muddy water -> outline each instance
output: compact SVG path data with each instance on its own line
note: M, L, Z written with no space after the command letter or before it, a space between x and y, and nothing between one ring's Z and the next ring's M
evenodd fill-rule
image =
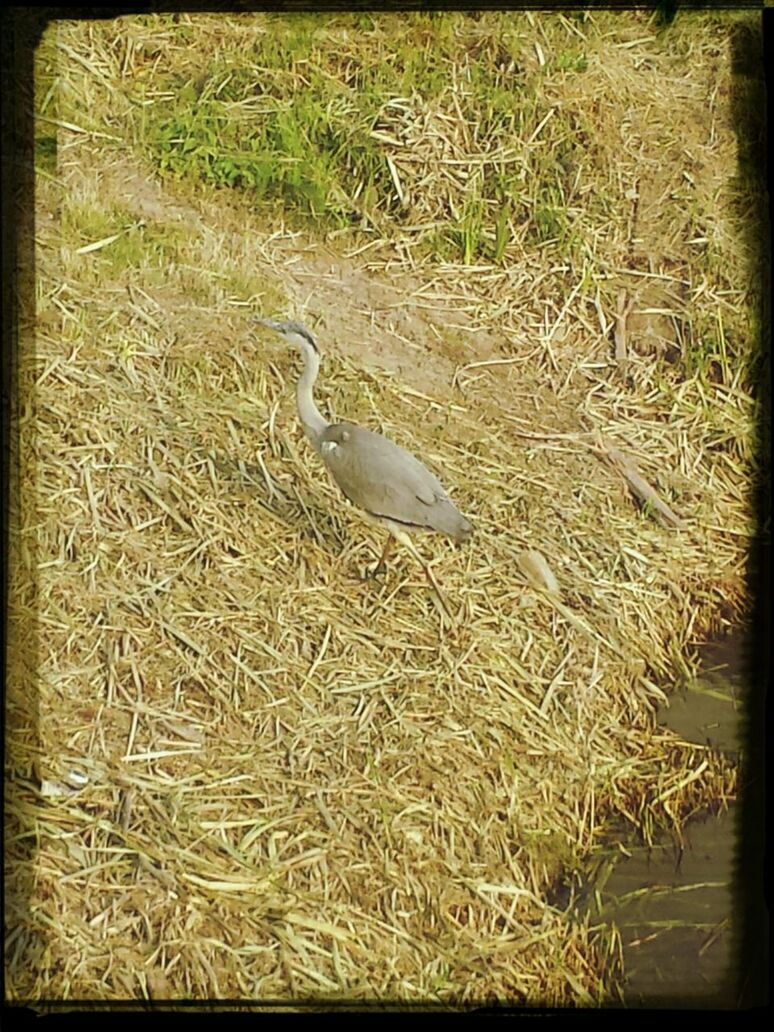
M591 909L595 917L616 925L622 935L625 975L623 1004L628 1007L734 1008L737 1004L739 929L735 920L733 901L733 862L739 833L735 807L719 816L688 824L682 851L671 840L653 848L630 846L631 858L601 864L594 892L596 903ZM670 706L659 715L659 720L687 740L712 744L734 756L741 749L741 721L747 675L741 663L742 639L731 639L707 649L702 657L703 672L697 680L672 697Z
M652 1007L731 1008L736 1007L737 971L732 884L735 831L734 812L689 826L682 855L673 845L634 849L631 858L617 864L602 892L602 918L618 926L622 939L626 977L623 1002L629 1007Z

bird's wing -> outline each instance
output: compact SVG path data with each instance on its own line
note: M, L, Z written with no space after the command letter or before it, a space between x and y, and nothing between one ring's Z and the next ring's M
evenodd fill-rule
M372 514L416 526L433 527L437 525L436 509L451 504L439 480L415 457L383 436L350 424L339 424L326 431L331 447L323 447L323 457L334 479L351 502Z

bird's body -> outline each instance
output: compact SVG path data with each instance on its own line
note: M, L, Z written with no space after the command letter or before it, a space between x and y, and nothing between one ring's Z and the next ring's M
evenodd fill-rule
M423 464L407 451L382 435L352 424L341 423L329 426L322 436L321 454L334 479L349 500L377 520L389 520L412 530L433 530L447 535L459 542L467 540L473 529L451 502L440 482Z
M307 437L324 462L332 477L348 499L371 519L386 527L391 534L375 572L382 572L394 539L405 545L420 562L444 606L443 597L430 570L422 560L407 533L419 530L436 531L463 543L472 535L473 527L455 507L439 480L413 455L382 435L350 423L329 424L318 410L313 398L312 390L319 368L320 357L317 342L309 330L300 323L283 322L255 317L255 321L279 333L287 340L298 347L304 360L304 370L297 384L297 399L299 415Z

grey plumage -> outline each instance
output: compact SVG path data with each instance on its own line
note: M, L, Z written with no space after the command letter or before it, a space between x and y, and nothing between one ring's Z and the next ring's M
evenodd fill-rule
M335 481L350 501L376 518L391 519L409 528L434 530L449 536L461 543L469 539L473 528L452 503L438 479L414 456L382 435L352 424L343 423L330 426L322 435L322 456Z
M304 360L304 369L297 385L298 412L307 437L324 462L334 480L351 502L389 530L390 535L375 572L382 572L394 539L402 543L418 559L447 612L448 608L429 567L424 563L408 535L408 531L427 530L443 533L458 542L469 540L474 528L454 505L439 480L413 455L382 435L349 423L328 424L317 408L312 391L319 370L320 354L316 338L303 324L294 321L284 322L255 316L254 321L277 332L299 349Z

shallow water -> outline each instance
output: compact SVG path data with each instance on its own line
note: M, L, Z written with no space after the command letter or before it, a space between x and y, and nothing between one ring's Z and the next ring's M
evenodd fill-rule
M730 1008L736 1006L735 930L732 896L735 823L733 811L692 824L686 830L686 846L681 855L673 845L634 849L631 858L617 864L602 893L603 917L618 927L623 944L625 971L624 1003L630 1007L655 1007Z
M596 891L602 909L597 915L620 929L625 970L624 1005L630 1007L734 1008L737 1004L737 949L739 930L735 925L733 901L733 873L738 824L734 807L721 815L689 823L684 830L684 850L680 850L671 840L655 847L629 846L632 856L618 861ZM746 677L742 667L742 639L732 638L706 649L702 657L703 671L696 681L671 697L671 705L659 714L659 721L690 741L713 745L735 756L741 745L741 720Z
M695 681L672 695L668 707L662 707L658 714L658 721L681 735L685 740L708 744L732 754L737 754L741 746L744 697L747 673L743 668L744 641L734 637L707 647L702 654L702 672Z

